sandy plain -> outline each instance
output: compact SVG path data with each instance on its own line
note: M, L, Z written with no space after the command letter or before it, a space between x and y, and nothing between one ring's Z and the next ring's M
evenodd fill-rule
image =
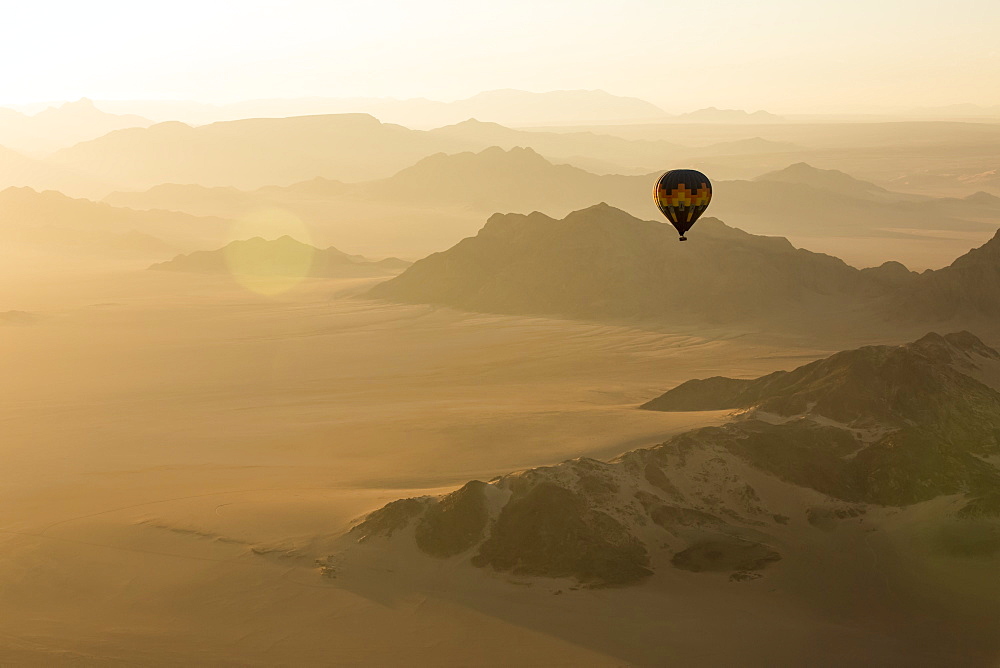
M261 297L225 276L197 276L144 271L140 263L34 262L29 254L11 248L0 281L0 304L29 315L0 327L0 665L730 665L735 651L752 665L832 665L909 655L914 666L948 659L939 641L929 653L912 643L926 628L889 610L871 627L857 611L866 601L844 602L842 617L805 604L795 593L814 582L802 567L735 588L725 577L664 569L640 587L586 591L566 582L511 578L472 568L459 558L441 561L413 553L358 549L333 577L323 577L315 561L331 553L352 521L393 498L443 492L467 481L580 456L605 458L726 417L724 413L671 414L636 411L637 404L690 377L754 376L823 356L834 350L717 331L652 331L570 321L463 313L443 308L384 304L358 297L372 281L309 279L280 295ZM815 547L817 569L841 569L870 584L872 600L882 600L888 571L871 566L866 548L847 558ZM942 633L938 617L924 620ZM954 629L956 647L967 638Z

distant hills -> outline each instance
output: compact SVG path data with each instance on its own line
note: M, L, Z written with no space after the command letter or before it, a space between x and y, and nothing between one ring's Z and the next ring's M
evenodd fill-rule
M725 109L719 109L715 107L709 107L676 116L677 120L692 122L717 123L763 123L786 122L784 118L762 110L750 113L743 110Z
M670 114L650 102L634 97L614 95L602 90L563 90L536 92L512 89L483 91L468 98L447 102L421 98L402 99L382 98L334 98L264 99L217 105L189 101L115 100L98 101L102 108L144 115L161 121L172 120L201 124L255 117L276 117L352 113L372 114L384 121L414 128L433 128L472 118L514 126L633 122L762 123L786 122L784 118L765 111L749 111L709 107L682 114Z
M33 115L26 115L10 109L0 108L0 145L11 147L16 150L32 152L53 150L96 138L116 130L134 127L146 127L153 124L151 120L132 114L121 115L107 113L97 108L91 100L83 98L74 102L68 102L56 107L49 107Z
M195 128L175 121L121 131L53 153L47 163L130 189L144 189L165 183L192 183L204 186L230 186L249 189L273 185L281 186L318 177L351 182L387 177L425 157L438 153L478 152L495 145L502 148L529 147L556 160L601 165L613 172L657 169L661 165L701 155L711 156L787 150L787 146L759 139L748 142L731 142L723 146L690 147L657 140L630 140L587 132L533 132L472 120L423 132L384 122L363 113L225 121Z
M417 120L420 112L424 117L423 123L441 124L471 118L476 118L511 125L558 123L572 123L617 120L647 120L662 117L665 112L656 106L639 98L616 96L601 90L569 90L538 93L509 89L484 92L456 102L422 104L412 101L410 114ZM400 109L395 113L404 114L402 107L407 102L400 102ZM393 113L388 108L383 113ZM424 107L418 110L416 106Z
M599 176L570 165L554 164L530 148L514 147L507 150L492 146L478 153L468 152L450 155L442 153L427 157L387 179L358 186L353 193L375 200L398 200L435 207L459 205L471 207L479 211L508 211L529 212L535 210L556 211L571 210L587 199L603 199L634 208L636 204L650 206L649 202L638 203L638 193L649 178L612 175Z
M168 255L179 247L197 247L214 239L223 240L228 233L230 222L217 218L195 216L174 211L134 210L83 199L75 199L54 191L38 192L29 188L8 188L0 192L0 240L6 243L29 244L41 249L78 251L86 253L124 253L147 257Z
M231 273L235 271L245 275L270 276L339 277L385 276L394 274L406 268L411 263L395 258L373 261L358 255L349 255L333 247L322 249L300 242L286 235L274 240L266 240L260 237L234 241L219 249L210 251L200 251L176 257L172 260L152 265L152 270L200 273Z
M758 182L776 182L800 184L845 195L853 196L868 197L878 193L887 193L887 190L872 183L855 178L838 170L818 169L804 162L800 162L791 165L784 169L772 172L759 176L754 180ZM897 199L921 199L918 197L898 194Z
M109 114L108 110L127 111L128 103L77 101L30 116L11 110L0 110L0 143L30 157L32 164L0 154L0 185L58 189L74 196L102 197L115 190L143 190L170 182L247 189L287 185L316 178L353 182L385 178L435 153L479 152L488 147L530 147L552 161L574 165L596 174L641 175L679 165L701 169L717 180L752 177L799 162L836 168L896 190L963 197L978 190L1000 194L993 158L1000 134L995 123L788 123L769 113L709 108L683 115L647 117L658 110L644 101L593 91L556 91L548 93L493 91L448 104L426 100L263 100L231 107L164 102L131 109L163 111L148 117L186 118L193 123L216 121L197 127L171 120L153 125L143 116ZM435 123L409 126L391 110L407 109L403 116L436 115ZM535 122L529 131L516 118L538 117L546 109L561 109L554 120ZM28 125L37 125L49 145L40 147ZM574 113L605 120L572 120ZM39 152L61 148L47 157ZM616 124L609 116L627 117Z
M363 180L385 176L432 153L464 147L446 139L396 125L383 123L365 113L230 121L195 127L176 122L161 123L149 127L120 130L54 153L48 163L89 174L98 179L130 188L147 188L164 183L195 183L205 186L228 186L255 188L267 185L285 185L319 176L345 180Z
M415 206L440 208L460 206L473 209L478 216L498 211L568 211L597 199L604 199L624 208L648 211L653 207L649 193L652 174L641 176L597 175L571 165L555 164L531 148L516 146L506 149L494 146L477 152L439 153L426 157L386 178L359 183L350 183L320 178L280 187L266 187L251 191L190 185L166 184L141 192L114 192L104 199L110 203L141 208L174 208L191 212L236 215L248 208L278 205L294 209L306 200L313 202L346 200L377 202L407 202Z
M27 187L39 190L57 190L72 196L107 192L113 187L98 179L70 169L53 165L45 161L27 156L0 145L0 189L8 187Z
M848 331L864 322L895 322L901 326L945 322L974 322L995 317L1000 299L1000 236L956 260L949 268L917 274L894 262L860 271L833 257L794 248L786 239L751 235L711 218L699 220L697 240L681 245L670 225L642 220L602 203L576 212L559 221L539 213L493 215L477 235L419 261L401 275L372 289L370 296L404 302L442 304L472 311L549 315L607 321L725 324L748 328L763 327L815 332Z
M601 90L569 90L542 92L506 89L483 92L464 99L448 102L420 98L406 99L378 98L313 98L252 100L222 105L216 105L186 101L99 101L104 108L143 114L161 121L176 120L200 124L248 118L354 113L371 114L387 122L400 124L415 128L431 128L473 118L514 125L573 122L628 121L657 119L666 115L662 109L642 99L613 95Z
M321 226L349 202L356 207L363 204L408 204L416 215L425 210L430 221L436 208L465 209L465 227L455 238L440 237L447 245L479 228L482 218L494 212L543 212L557 217L600 200L643 218L659 216L648 193L658 172L638 176L598 175L571 165L557 164L534 150L515 146L506 150L494 146L477 152L439 153L422 159L387 178L361 183L347 183L318 178L289 186L264 188L253 191L167 184L142 192L116 192L106 198L112 204L141 208L173 208L191 213L235 217L249 210L279 206ZM1000 200L984 193L966 198L934 198L893 192L835 170L820 170L802 162L748 181L717 181L710 213L758 233L794 237L798 244L811 237L865 237L904 238L922 230L943 230L987 237L990 227L1000 225ZM497 133L531 134L500 128ZM422 224L432 236L435 224ZM961 248L957 241L947 248Z
M983 233L1000 221L1000 202L977 200L975 195L968 198L938 198L894 192L836 170L817 169L805 163L796 163L786 168L765 174L749 181L721 181L716 184L711 213L760 233L795 237L801 239L815 236L904 237L918 230Z
M1000 318L1000 230L990 241L958 258L948 266L935 271L924 272L906 283L900 294L896 296L890 307L897 318L911 322L938 322L942 321L995 322Z
M944 189L951 189L960 188L965 190L974 189L978 191L987 191L995 195L1000 193L1000 169L993 166L978 165L974 163L942 169L925 169L893 178L890 184L901 189L916 190L926 190L934 192Z
M461 141L473 152L496 146L508 150L517 147L530 148L552 160L575 163L583 162L604 163L605 169L617 173L622 173L644 165L647 172L686 155L710 150L698 149L660 140L632 140L591 132L574 132L530 131L511 128L492 122L485 122L471 118L461 122L430 130L433 135Z
M731 582L777 577L788 567L794 573L816 572L818 556L867 545L866 555L878 559L873 542L882 531L906 532L907 519L899 520L899 509L922 502L922 530L964 535L945 546L952 556L996 554L997 542L990 527L973 522L1000 517L1000 439L1000 354L970 333L932 334L903 346L873 346L842 352L799 368L751 380L717 378L685 383L643 406L652 410L707 410L739 407L743 412L725 425L688 431L654 447L631 451L607 463L583 458L502 476L487 483L473 480L452 494L397 500L366 516L346 534L341 550L352 551L356 542L409 555L413 545L432 558L462 557L461 562L520 577L568 578L590 587L629 585L670 570L727 574ZM909 545L917 562L939 548L922 540Z

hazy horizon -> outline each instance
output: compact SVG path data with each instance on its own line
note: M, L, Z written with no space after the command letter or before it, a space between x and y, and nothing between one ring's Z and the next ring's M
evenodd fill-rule
M39 2L8 9L8 33L0 44L0 56L19 65L4 72L0 106L89 98L115 100L190 100L213 103L310 97L460 100L485 90L597 90L646 100L673 114L710 106L789 113L871 112L957 104L1000 105L1000 91L983 82L1000 80L1000 60L992 28L1000 19L1000 4L962 0L950 4L943 18L934 2L852 1L820 6L777 0L752 4L715 0L692 6L686 3L627 0L612 5L591 1L534 3L525 1L457 9L444 0L417 3L400 0L372 4L302 0L274 5L262 2L177 2L169 7L105 0L94 3Z

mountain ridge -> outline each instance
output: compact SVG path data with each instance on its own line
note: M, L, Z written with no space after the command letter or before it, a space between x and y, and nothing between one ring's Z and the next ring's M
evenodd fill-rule
M451 249L422 259L397 278L372 288L371 296L410 302L441 303L467 310L566 316L588 319L624 318L671 319L696 315L718 324L779 312L788 303L823 302L880 288L876 280L834 257L794 248L785 238L754 236L709 217L699 222L699 243L679 247L674 229L659 222L643 221L604 203L571 213L560 221L541 214L494 214L476 236L465 239ZM721 261L733 269L723 276L713 270ZM750 284L744 276L758 277Z
M710 217L699 220L696 241L679 248L674 230L661 222L643 221L604 203L570 213L560 221L540 213L492 215L476 236L466 238L448 250L425 257L396 278L372 288L369 296L410 303L436 303L471 311L566 317L584 320L736 325L748 332L763 326L780 331L849 332L852 319L903 328L936 322L993 317L1000 308L1000 235L980 248L970 251L944 269L916 274L895 261L861 271L834 257L797 248L784 238L752 235ZM922 305L907 316L905 304Z
M832 379L843 374L829 367L858 371L855 385L863 383L874 351L883 362L900 357L922 366L922 373L908 375L890 362L877 367L874 376L911 394L920 393L927 376L965 379L940 388L933 400L952 409L923 414L897 402L890 407L892 425L880 431L830 421L823 407L844 393L834 384L823 386L802 414L778 422L765 416L766 400L755 413L743 412L720 427L706 427L679 434L656 446L630 451L608 462L581 458L500 476L487 483L474 480L448 495L397 500L365 516L343 537L346 551L356 542L387 548L412 541L424 553L439 560L463 555L464 563L518 576L573 579L587 587L620 586L639 583L665 567L697 572L729 572L733 582L760 578L787 559L802 560L801 543L817 530L830 531L843 522L867 524L866 515L892 517L881 508L900 508L957 495L963 503L950 505L941 522L952 523L977 513L991 513L991 499L1000 492L1000 470L981 456L1000 452L1000 391L980 384L990 402L983 404L966 392L978 382L970 374L981 365L1000 366L1000 354L966 331L943 335L932 333L908 344L847 350L787 372L778 372L751 382L774 386L774 377L810 377L820 368ZM876 392L862 393L855 403L867 414L887 417ZM991 428L962 432L958 425L971 413L990 419Z
M373 261L358 255L350 255L331 246L323 249L298 241L287 234L276 239L268 240L261 237L233 241L218 250L202 251L179 255L170 260L150 265L149 270L225 274L235 271L249 275L328 277L357 276L381 276L390 275L408 266L408 262L395 258Z

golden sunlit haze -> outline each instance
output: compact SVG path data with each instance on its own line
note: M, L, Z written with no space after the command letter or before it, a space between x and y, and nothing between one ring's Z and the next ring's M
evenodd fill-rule
M712 105L791 112L880 109L960 103L1000 104L1000 91L984 82L1000 81L1000 59L995 37L1000 17L1000 2L969 0L948 3L892 0L824 2L707 0L699 3L653 0L463 3L439 0L240 2L226 0L161 3L101 0L87 3L63 1L7 4L0 32L0 56L6 64L0 75L0 105L87 98L101 99L192 99L222 102L244 99L315 96L457 99L500 87L530 90L595 89L645 98L672 112Z

